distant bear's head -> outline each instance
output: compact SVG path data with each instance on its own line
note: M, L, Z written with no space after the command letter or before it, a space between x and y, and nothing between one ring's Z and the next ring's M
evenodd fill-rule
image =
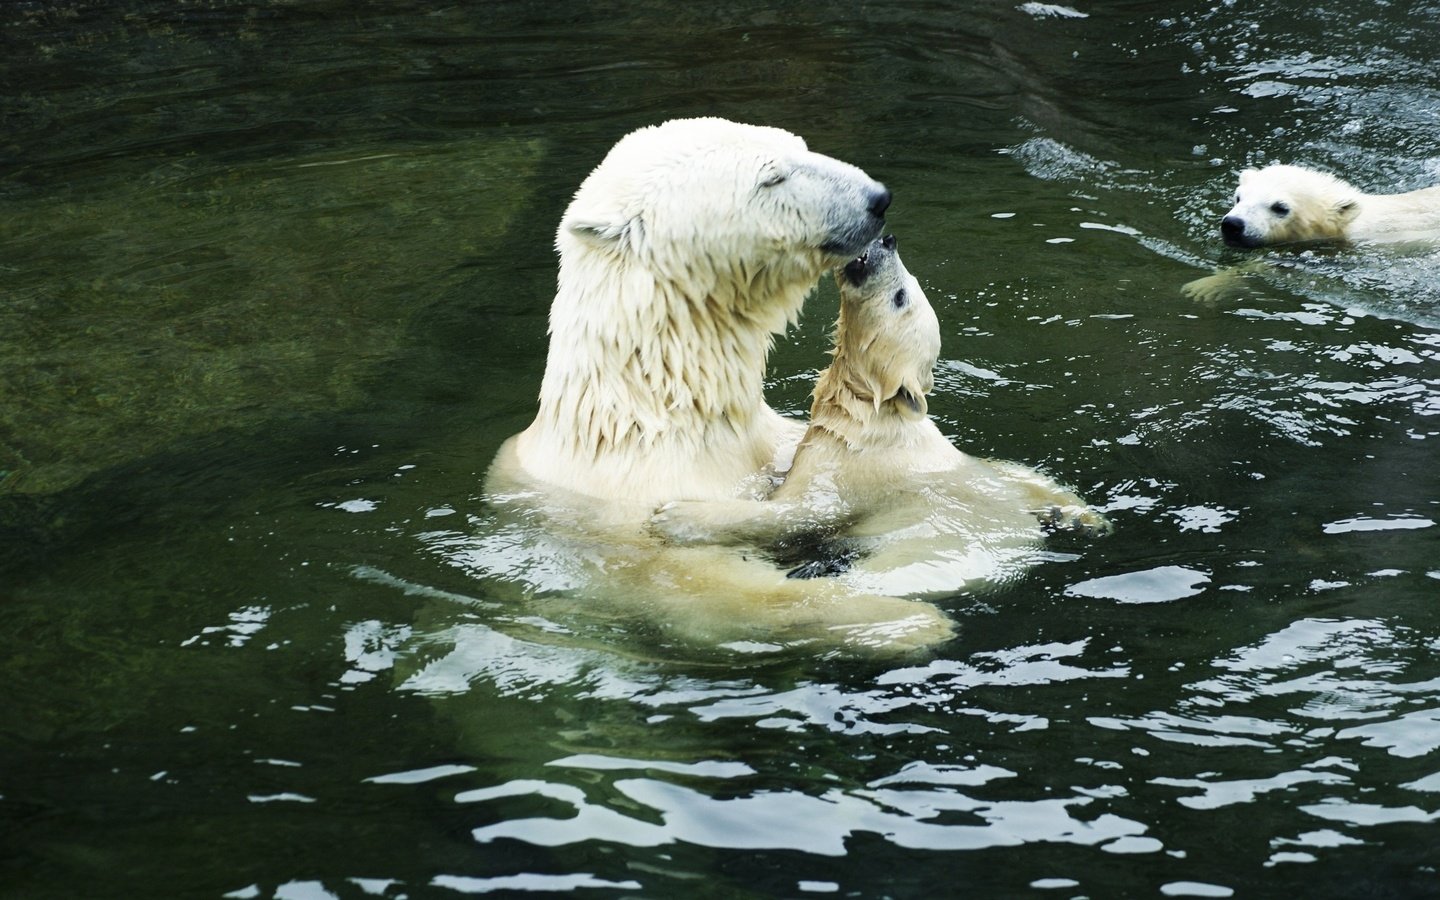
M888 235L872 243L866 252L836 272L841 296L841 311L836 334L835 362L831 368L841 368L853 392L872 401L877 413L888 403L906 418L922 418L928 410L925 395L933 389L933 369L940 351L940 330L938 320L919 284L901 262L894 236Z
M597 264L608 271L641 270L656 282L696 300L719 300L793 293L793 284L802 283L807 294L821 272L859 253L882 229L891 193L858 168L808 150L803 139L777 128L747 125L714 118L674 120L637 130L624 137L582 184L562 220L557 239L563 269L568 256L595 255Z
M1296 166L1272 165L1262 169L1247 169L1241 173L1234 205L1220 223L1224 242L1232 246L1249 248L1281 244L1345 239L1347 227L1358 211L1359 191L1348 183L1328 174Z

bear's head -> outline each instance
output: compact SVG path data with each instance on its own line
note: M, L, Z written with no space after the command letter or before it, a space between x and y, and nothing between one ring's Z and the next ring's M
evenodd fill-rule
M841 311L836 333L835 363L854 393L871 401L876 413L888 405L905 418L922 418L927 412L926 394L933 390L933 370L940 351L940 327L936 316L917 280L902 264L893 234L874 241L867 250L836 273L841 299Z
M563 267L573 257L598 256L598 266L609 271L641 270L666 290L677 292L692 300L743 304L746 299L794 303L795 284L803 285L801 300L822 272L857 254L882 231L890 192L855 166L809 151L803 139L781 129L736 123L716 118L674 120L637 130L624 137L581 185L562 220L556 240Z
M1241 173L1233 207L1221 221L1221 231L1224 242L1231 246L1248 248L1291 243L1344 240L1348 225L1358 213L1360 194L1356 188L1329 174L1291 165L1272 165L1262 169L1247 169Z

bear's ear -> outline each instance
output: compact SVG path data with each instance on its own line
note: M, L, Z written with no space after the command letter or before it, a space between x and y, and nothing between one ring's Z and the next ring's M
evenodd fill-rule
M902 386L901 393L906 403L917 418L923 418L928 412L928 404L925 396L934 390L933 369L933 359L930 364L917 372L915 377L907 380Z
M581 240L603 249L621 249L629 244L639 224L638 219L631 219L620 221L577 218L566 222L567 230Z
M883 403L893 401L896 409L904 418L915 419L923 418L928 413L927 393L933 389L933 379L929 372L922 373L916 372L897 377L898 373L892 371L881 374L882 384L875 385L874 402L877 412Z
M1342 222L1347 222L1355 217L1359 211L1359 204L1356 198L1345 198L1337 202L1334 207L1336 213L1340 218Z
M903 414L911 418L922 418L928 413L928 404L924 393L916 387L904 385L899 390L894 397Z

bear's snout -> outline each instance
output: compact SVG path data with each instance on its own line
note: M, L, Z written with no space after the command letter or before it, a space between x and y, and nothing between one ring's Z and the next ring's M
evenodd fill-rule
M820 250L838 257L853 257L862 252L883 230L885 223L884 216L891 203L892 194L884 185L870 180L860 172L859 178L864 180L850 196L850 202L854 204L847 209L839 208L832 215L831 224L832 230L827 240L820 244Z
M1220 228L1224 241L1233 246L1250 246L1251 242L1246 237L1246 222L1238 216L1228 215L1221 220Z
M892 202L892 192L881 185L878 190L871 194L868 209L871 215L878 219L883 219L885 214Z

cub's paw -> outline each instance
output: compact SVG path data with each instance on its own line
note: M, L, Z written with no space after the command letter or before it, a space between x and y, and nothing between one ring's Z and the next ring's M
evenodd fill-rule
M1050 533L1072 534L1087 538L1099 538L1110 534L1115 530L1110 520L1097 510L1084 506L1056 506L1047 508L1039 513L1040 524L1044 530Z
M1190 281L1181 286L1182 296L1194 302L1214 305L1231 298L1238 292L1235 275L1223 272Z
M1260 294L1262 283L1258 278L1260 269L1252 264L1239 267L1221 270L1211 275L1195 279L1180 287L1181 295L1194 302L1212 305L1224 304Z
M696 544L713 542L714 530L706 520L704 503L697 501L673 501L662 505L653 512L647 523L648 531L674 544Z

